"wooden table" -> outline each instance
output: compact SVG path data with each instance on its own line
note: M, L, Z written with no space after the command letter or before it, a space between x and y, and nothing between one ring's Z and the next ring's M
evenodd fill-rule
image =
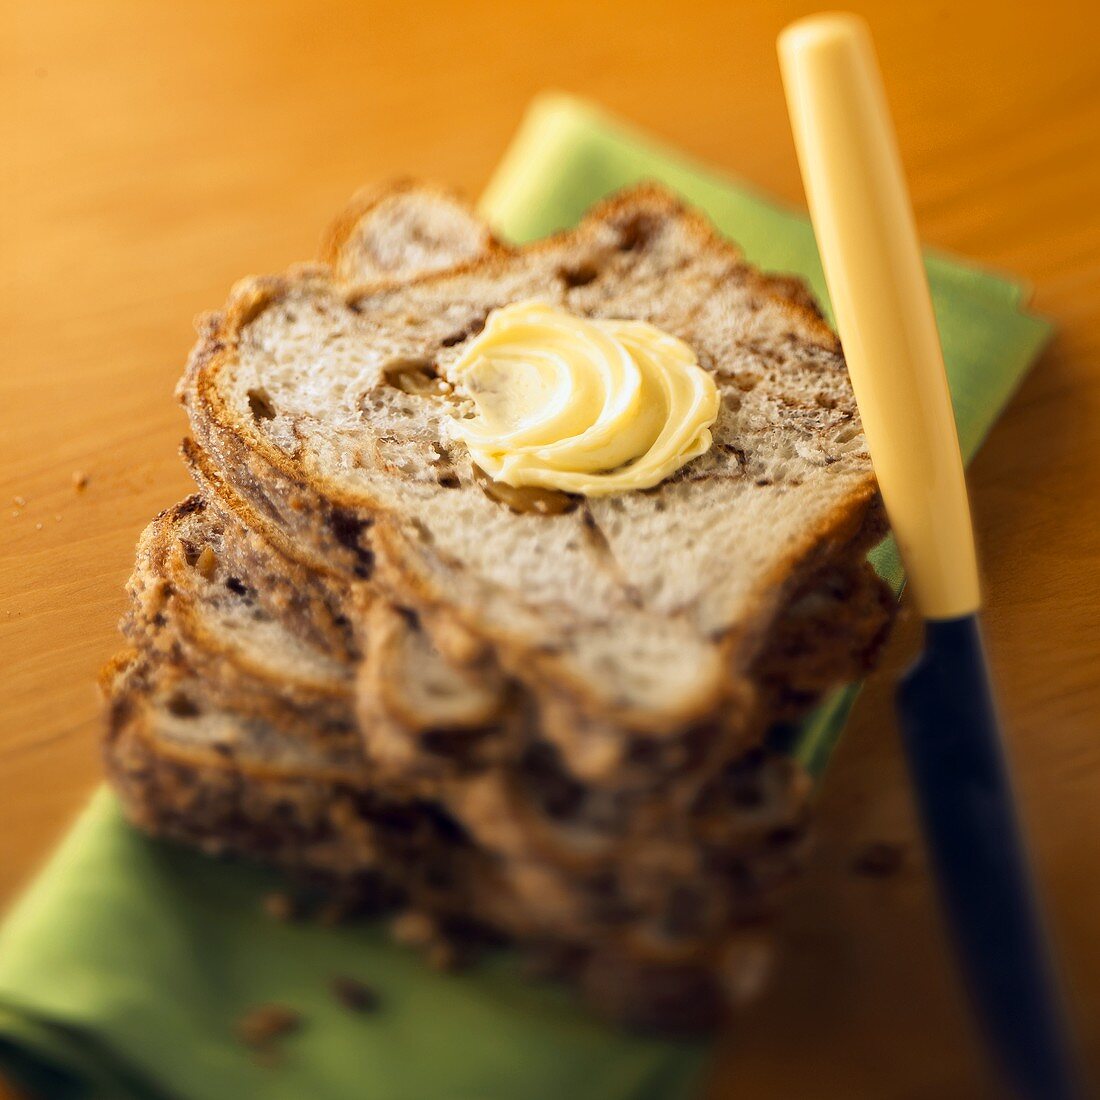
M774 55L776 31L808 6L785 2L601 5L584 0L509 5L471 0L461 4L155 3L6 4L0 82L4 118L4 368L0 377L0 659L6 672L0 710L0 897L9 898L51 848L97 780L95 671L114 648L135 536L150 516L189 488L175 451L185 425L171 395L198 310L219 304L234 278L310 256L325 220L360 182L403 172L444 180L476 193L487 179L533 93L550 86L580 92L787 201L802 202ZM878 43L925 240L1033 280L1036 307L1058 321L1059 333L974 464L971 483L988 593L988 633L1022 799L1087 1049L1100 1064L1100 546L1100 58L1090 5L1000 3L864 4ZM979 1091L970 1037L945 958L897 749L888 682L918 644L911 621L897 632L886 669L864 697L822 795L817 856L787 915L786 955L770 994L726 1043L714 1086L715 1097L971 1097ZM902 872L879 880L851 872L860 846L879 839L906 845Z

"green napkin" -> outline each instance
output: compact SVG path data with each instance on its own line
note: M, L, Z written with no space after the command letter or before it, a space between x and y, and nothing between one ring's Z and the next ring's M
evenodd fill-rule
M703 1045L642 1040L599 1025L560 987L522 982L505 954L460 977L437 975L374 926L336 928L278 923L262 915L259 901L274 880L260 869L218 863L145 839L123 824L111 795L100 793L0 931L0 1069L49 1097L234 1098L376 1098L380 1100L673 1100L698 1093L707 1057ZM640 178L660 179L702 208L764 268L801 273L825 299L814 242L805 219L658 145L575 100L553 95L536 102L482 201L485 213L504 235L522 241L572 223L599 196ZM945 257L929 256L928 263L964 447L972 455L1047 337L1048 325L1021 312L1024 287ZM252 1005L284 1002L302 1013L303 1028L284 1042L281 1064L262 1066L230 1036L233 1023ZM804 726L795 751L816 770L824 760L854 695L841 692ZM358 978L378 990L382 1008L365 1016L338 1005L328 986L335 976ZM900 587L900 571L887 546L880 553L880 567Z

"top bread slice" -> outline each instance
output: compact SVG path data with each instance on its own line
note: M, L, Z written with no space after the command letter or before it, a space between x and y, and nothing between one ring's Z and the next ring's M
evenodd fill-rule
M883 530L874 479L839 345L798 284L756 273L705 221L656 188L640 188L600 205L577 229L523 250L494 249L461 267L436 274L348 283L321 266L239 283L222 313L208 317L180 389L196 437L251 504L316 551L421 612L429 625L447 624L436 640L476 639L547 708L566 707L570 723L660 734L709 720L736 724L752 713L757 692L749 672L775 620L808 575L858 557ZM448 441L447 422L464 408L461 389L436 385L492 309L523 298L542 298L584 315L644 319L689 342L718 384L723 400L711 450L653 490L590 500L566 499L560 512L514 511L515 502L478 478L464 449ZM423 385L407 385L410 362Z

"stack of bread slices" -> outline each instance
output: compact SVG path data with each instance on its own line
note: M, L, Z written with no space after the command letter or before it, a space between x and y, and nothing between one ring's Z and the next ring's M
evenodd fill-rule
M649 1027L705 1026L759 986L766 959L765 922L802 851L810 781L774 746L775 729L797 719L828 689L868 670L889 625L893 602L864 559L883 531L881 509L839 343L798 281L757 273L706 221L654 186L630 190L596 207L576 229L525 248L507 248L453 195L404 183L364 193L327 233L320 262L237 284L223 310L206 316L178 391L192 424L183 452L199 492L159 515L141 536L123 629L130 647L106 669L108 772L131 819L146 830L217 853L255 858L391 901L432 938L486 933L554 966L611 1016ZM586 317L643 319L689 343L722 397L712 448L654 488L594 498L504 485L478 469L447 427L468 401L450 368L495 308L536 298Z

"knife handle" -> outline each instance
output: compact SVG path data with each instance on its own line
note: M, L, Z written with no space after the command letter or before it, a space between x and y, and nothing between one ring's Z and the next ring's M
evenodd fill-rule
M925 618L948 619L975 613L980 602L977 566L962 462L935 318L898 150L868 29L863 20L848 14L827 14L796 21L779 36L779 56L800 165L834 311L879 485L919 608Z

